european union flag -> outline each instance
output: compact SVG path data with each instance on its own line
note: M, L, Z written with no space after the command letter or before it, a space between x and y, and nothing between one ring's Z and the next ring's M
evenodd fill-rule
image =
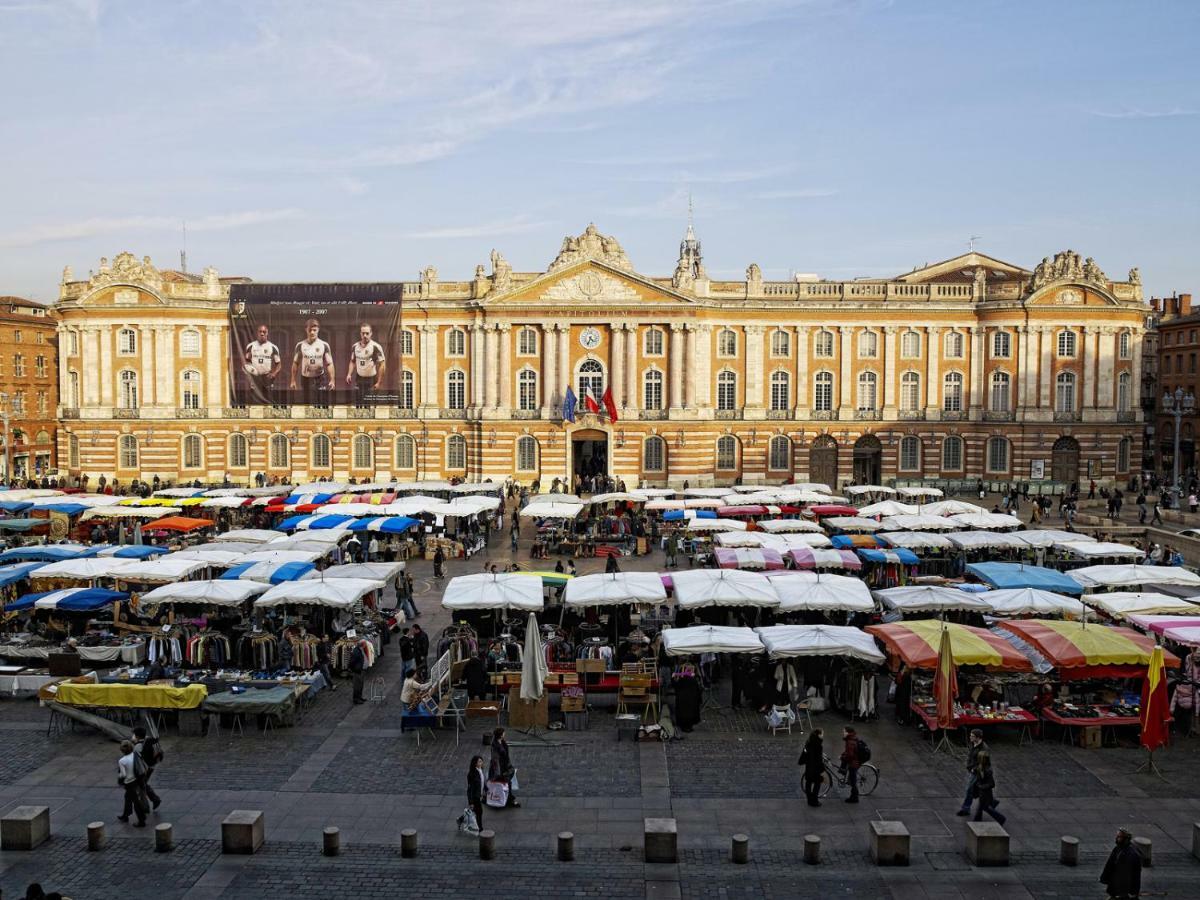
M563 400L562 415L563 420L569 421L572 423L576 422L575 413L577 402L577 398L572 388L568 386Z

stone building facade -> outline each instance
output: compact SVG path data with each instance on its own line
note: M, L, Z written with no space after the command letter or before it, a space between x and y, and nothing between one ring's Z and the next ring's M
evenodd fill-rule
M23 478L45 475L53 470L56 461L57 371L56 323L51 311L44 305L20 297L0 296L0 416L8 414L8 453L0 452L0 472L8 473Z
M58 309L64 346L61 454L76 474L245 482L258 473L298 479L516 478L525 482L600 470L636 484L993 480L1114 481L1141 467L1140 359L1147 308L1136 269L1123 281L1111 281L1092 260L1066 250L1028 270L974 252L889 279L767 281L754 263L741 281L712 280L690 227L671 277L639 274L617 240L592 227L566 239L544 272L516 272L498 251L466 281L443 281L432 265L403 286L403 335L391 354L404 367L398 407L229 407L228 395L228 278L163 271L124 252L83 281L64 273ZM611 391L618 419L587 413L582 397ZM575 423L561 420L566 386L582 399Z

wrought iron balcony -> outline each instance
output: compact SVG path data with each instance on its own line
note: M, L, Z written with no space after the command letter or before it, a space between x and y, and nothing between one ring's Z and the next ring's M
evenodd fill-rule
M967 419L967 412L961 409L955 410L942 409L941 412L940 417L942 421L963 421Z
M269 417L276 418L292 418L292 406L283 404L275 404L268 407Z

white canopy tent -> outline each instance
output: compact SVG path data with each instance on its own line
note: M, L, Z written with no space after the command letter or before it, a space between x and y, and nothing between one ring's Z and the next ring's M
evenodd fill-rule
M64 560L42 566L32 572L31 577L36 579L51 578L79 580L91 580L99 578L116 577L126 568L139 560L114 557L87 557Z
M716 544L721 547L732 548L763 548L778 549L786 544L785 535L776 535L758 531L729 531L717 533L714 539Z
M1021 520L1015 516L1005 514L986 512L956 513L948 517L963 527L979 530L1008 529L1019 528L1022 524Z
M1113 618L1124 618L1130 615L1178 615L1187 616L1200 615L1200 603L1189 601L1163 594L1146 592L1111 592L1113 593L1085 594L1082 599L1088 605L1101 610Z
M897 494L894 488L881 485L851 485L843 488L844 493L852 497L875 494L891 496Z
M1060 550L1082 559L1119 558L1141 559L1145 554L1140 548L1111 542L1091 541L1072 541L1056 542L1055 547Z
M989 511L983 507L960 500L954 499L946 499L930 503L920 504L917 510L921 513L947 517L960 514L985 513Z
M925 486L900 487L897 492L900 497L911 498L940 497L944 497L944 491L938 488Z
M818 483L809 482L805 483L794 483L781 486L783 489L794 490L806 490L824 494L829 494L833 491L830 485L823 483Z
M883 530L894 531L949 531L963 529L962 525L950 518L925 514L902 515L885 517L882 521Z
M214 535L214 541L230 541L261 544L273 541L279 537L279 533L270 529L235 529Z
M131 565L122 568L116 576L120 581L135 582L175 581L181 580L214 564L202 559L185 558L179 559L173 553L156 558L141 560L133 560Z
M1015 536L1024 543L1034 548L1048 548L1062 542L1094 542L1096 538L1080 533L1049 529L1035 529L1015 532Z
M1084 605L1074 598L1058 593L1033 588L996 589L973 595L990 606L992 615L1005 617L1016 616L1082 618L1085 611Z
M265 592L270 586L264 583L247 580L201 580L165 584L141 595L140 604L168 604L189 603L219 606L237 606L249 599Z
M909 549L947 549L953 546L947 536L919 531L897 531L881 534L880 538L891 546Z
M692 655L706 653L754 653L761 652L765 649L761 640L752 629L745 627L699 625L680 628L670 628L662 631L662 643L664 651L671 656Z
M319 580L355 578L378 581L386 584L395 580L405 569L405 563L401 561L395 562L380 562L350 563L331 566L323 570L314 570L303 576L302 580Z
M307 562L314 563L326 554L323 549L313 550L281 549L277 550L265 549L244 554L237 564L265 562L278 565L293 562Z
M775 541L764 545L778 550L782 553L797 547L827 548L832 546L831 539L823 533L802 532L770 535Z
M80 521L85 521L95 518L109 518L116 519L121 518L144 519L148 520L171 516L179 515L183 512L182 508L176 507L144 506L114 506L95 506L84 511L80 517Z
M594 505L599 505L616 502L645 503L647 498L631 492L618 492L597 493L591 496L584 502Z
M781 577L770 579L780 598L779 612L826 611L870 612L875 610L875 603L865 582L856 577L832 574L798 573L809 577Z
M717 509L726 505L723 499L704 497L691 497L683 499L684 509Z
M241 561L245 551L231 550L221 550L213 548L201 549L189 548L169 554L172 559L201 561L210 566L224 568L234 565Z
M332 546L348 539L355 534L344 528L309 530L288 536L279 537L263 548L268 550L286 549L290 546L298 544L307 544L311 545L324 544Z
M564 596L566 607L607 606L628 603L662 603L666 601L666 589L659 574L651 572L616 572L612 573L598 573L578 576L566 582Z
M518 609L525 611L541 611L544 607L543 586L541 577L533 574L513 573L494 574L480 573L456 577L450 580L443 595L442 607L452 610Z
M964 611L988 612L990 608L988 604L980 599L978 595L952 588L930 585L900 587L874 591L874 596L888 607L902 613L914 613Z
M1140 585L1164 585L1200 588L1200 574L1176 566L1126 565L1100 565L1083 567L1071 570L1068 574L1086 588L1099 587L1130 587Z
M855 627L815 624L811 625L778 625L762 627L755 629L772 659L818 656L845 656L877 664L885 663L886 657L878 648L872 636Z
M873 533L881 530L882 526L880 522L875 519L864 516L835 516L824 519L824 525L842 532L851 533Z
M762 531L773 534L797 532L804 532L821 533L821 525L810 520L793 518L762 520L757 524ZM826 522L832 521L826 518Z
M538 500L529 503L517 513L522 518L575 519L581 513L584 507L583 503L553 502Z
M747 530L747 523L742 521L727 519L693 519L686 522L687 531L696 532L741 531Z
M736 488L710 488L697 487L693 488L687 488L682 491L684 497L696 497L721 498L729 494L737 493Z
M326 581L290 581L271 587L255 601L255 607L270 607L290 604L324 606L342 609L351 608L366 595L384 588L383 582L367 579L345 578Z
M672 580L676 602L680 608L690 609L712 606L772 608L780 606L780 598L772 583L761 574L734 569L700 569L672 573Z
M859 508L859 515L865 517L907 515L917 515L918 509L916 505L908 504L893 500L886 500L867 505Z
M629 493L639 496L643 500L647 499L666 498L673 497L676 493L675 489L663 488L648 488L640 487L631 489Z
M682 510L686 508L685 501L681 499L667 499L651 499L646 502L644 508L646 512L674 510Z
M1028 546L1011 533L987 531L969 531L947 534L946 539L954 546L964 550L989 549L1006 549L1025 550Z

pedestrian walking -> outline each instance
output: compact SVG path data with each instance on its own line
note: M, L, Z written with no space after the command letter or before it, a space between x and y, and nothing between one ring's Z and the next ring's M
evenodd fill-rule
M679 548L679 541L677 533L673 532L667 537L666 548L666 566L669 568L677 567L677 556Z
M411 630L413 645L413 657L416 667L422 667L426 666L429 649L429 638L420 625L413 625Z
M824 769L823 730L819 728L813 730L804 746L798 762L804 769L802 782L808 805L812 807L817 807L821 806L819 795Z
M120 746L121 756L118 761L118 781L124 792L123 813L117 817L120 822L128 822L132 811L136 814L135 827L145 827L148 810L141 782L141 778L145 771L145 765L134 751L134 744L129 741L123 741Z
M516 778L516 769L512 763L508 742L505 737L505 730L502 726L494 729L491 744L491 753L488 774L488 781L495 781L502 782L508 786L509 790L506 806L518 808L522 805L516 798L517 783Z
M980 751L977 755L977 768L975 774L975 792L980 805L975 816L975 821L981 821L984 811L998 823L1003 826L1006 820L1005 816L998 812L997 807L999 802L995 796L996 783L990 759L990 754L986 751Z
M331 664L331 645L327 635L319 634L316 649L316 655L317 667L331 692L337 690L333 675Z
M1151 525L1162 525L1163 521L1161 513L1161 496L1154 501Z
M360 642L356 642L349 659L348 666L352 679L352 701L355 706L364 702L363 691L365 678L364 673L366 665L366 658Z
M434 578L440 579L444 578L444 569L445 555L440 545L435 551L433 559Z
M976 794L977 774L978 770L980 753L989 753L990 749L983 739L982 729L974 728L970 732L968 738L968 754L966 764L967 778L964 796L959 810L956 814L960 816L969 816Z
M846 799L846 803L859 803L858 771L863 761L860 746L861 742L854 728L846 725L843 730L843 738L844 748L840 758L842 771L850 788L850 796Z
M475 819L475 830L482 829L482 816L483 802L486 791L486 776L482 756L477 755L472 757L467 775L467 804Z
M164 755L158 737L148 737L145 727L139 726L133 729L134 745L134 750L146 765L147 770L142 780L142 785L146 798L155 810L161 805L161 798L153 789L150 782L157 766L162 762Z
M1147 499L1144 492L1139 492L1136 498L1135 504L1139 511L1139 516L1138 520L1139 524L1145 524L1147 515Z
M1118 831L1115 841L1115 847L1110 853L1099 879L1105 886L1107 896L1113 900L1133 900L1139 896L1140 892L1142 860L1139 851L1132 846L1132 834L1123 828Z

